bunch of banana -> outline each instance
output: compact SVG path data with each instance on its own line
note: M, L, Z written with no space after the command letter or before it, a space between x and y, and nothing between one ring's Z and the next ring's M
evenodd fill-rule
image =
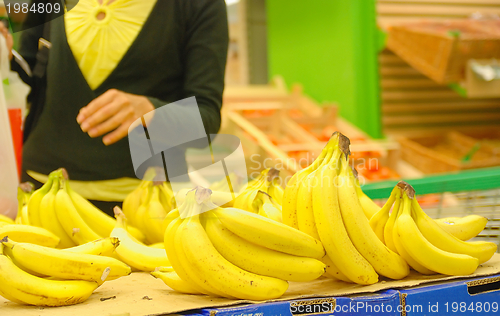
M242 209L254 213L258 213L259 209L254 203L260 190L261 191L269 195L275 203L272 204L281 206L283 199L284 190L279 183L280 181L279 174L279 170L272 168L263 170L259 176L259 177L249 182L246 188L241 192L238 195L234 201L233 206L236 208Z
M28 243L20 243L12 241L6 237L0 241L0 295L9 300L21 304L44 306L63 306L76 304L85 301L104 281L116 279L131 274L131 268L116 259L100 256L99 254L112 253L119 243L118 239L108 238L95 241L91 243L63 250L45 247Z
M482 216L476 215L469 215L464 217L451 217L435 219L434 221L446 231L461 240L466 241L477 236L485 227L487 225L488 219ZM379 206L364 193L359 185L357 180L356 190L361 204L367 218L371 221L373 216L381 210L381 207ZM390 210L385 210L382 214L388 215ZM374 222L378 223L380 222L377 218ZM354 170L355 174L358 173ZM380 213L379 216L383 216Z
M151 247L145 245L136 241L126 229L126 225L127 219L119 207L115 207L115 216L117 220L116 225L111 234L112 237L116 237L120 240L120 244L116 249L116 253L119 259L137 270L150 272L155 270L158 266L170 266L170 263L168 259L164 248Z
M57 237L57 244L58 248L66 248L87 243L110 235L116 223L115 219L102 212L87 200L70 188L66 171L63 169L58 169L50 174L46 183L38 190L33 193L29 198L27 197L30 185L28 183L20 185L19 195L21 211L20 216L21 220L24 225L31 225L22 228L22 231L34 231L39 234L36 230L38 228L47 230ZM129 231L136 238L143 241L146 237L137 229L129 226ZM30 242L30 240L22 240L12 235L8 235L15 241L26 241Z
M375 233L371 228L362 206L356 190L356 181L353 172L348 163L350 140L336 131L333 135L323 151L313 164L294 175L285 189L283 208L283 220L287 225L295 227L309 235L322 241L328 255L321 259L327 265L326 276L339 280L361 284L372 284L378 282L379 275L394 279L401 279L409 275L409 267L403 258L386 247L377 237Z
M18 212L15 221L16 224L25 225L29 225L29 222L27 206L30 198L34 190L34 185L29 182L19 184L18 188L18 192L17 196L18 202Z
M153 275L161 279L171 288L180 292L194 294L204 294L232 298L258 300L278 298L288 289L288 281L309 281L320 277L325 272L325 265L317 259L324 257L324 250L321 242L301 232L273 220L237 208L219 208L210 201L210 189L197 188L187 194L185 201L176 212L179 216L172 218L165 232L165 249L175 272L156 270Z
M282 209L281 205L268 194L264 192L259 190L252 205L254 209L257 209L257 214L274 220L278 222L282 223Z
M393 191L389 200L379 212L375 214L370 222L372 227L377 227L378 235L390 249L399 253L414 270L423 274L467 275L473 273L479 265L489 260L497 250L497 244L490 242L479 241L475 242L464 242L446 231L423 211L415 197L415 191L410 185L404 182L400 182ZM392 206L393 209L390 216L386 216Z
M44 228L36 227L25 225L12 224L8 224L4 226L0 226L0 239L8 236L10 238L15 241L22 242L31 243L47 247L55 247L59 245L60 241L59 237Z
M164 230L162 224L166 216L175 206L175 200L173 197L173 192L170 186L167 182L156 182L143 180L140 186L126 197L123 204L123 212L131 225L135 226L144 233L146 243L151 244L158 243L163 241Z

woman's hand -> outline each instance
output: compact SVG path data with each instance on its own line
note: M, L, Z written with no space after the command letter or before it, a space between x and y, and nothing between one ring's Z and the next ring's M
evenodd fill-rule
M155 109L153 105L146 97L126 93L112 88L81 109L77 119L83 132L86 132L93 138L108 134L102 138L105 145L110 145L118 141L127 136L129 128L133 122L147 113Z
M0 23L0 34L4 36L6 40L7 47L9 52L9 60L12 60L13 55L12 54L13 45L14 43L12 35L10 34L8 30L4 25L3 23Z

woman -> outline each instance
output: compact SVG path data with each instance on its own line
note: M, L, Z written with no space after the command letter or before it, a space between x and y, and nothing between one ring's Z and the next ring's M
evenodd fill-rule
M50 34L42 24L48 17L30 12L26 19L19 52L36 71L42 61L38 54L39 39L49 33L51 46L46 67L46 86L35 83L32 99L34 109L44 107L38 118L33 119L36 111L32 111L31 126L26 126L30 132L25 141L23 152L23 181L34 181L27 173L45 175L60 167L66 168L72 180L91 182L97 194L88 198L114 202L98 205L108 213L112 212L111 206L138 183L131 160L127 133L132 122L149 112L172 102L194 96L197 101L206 133L216 134L220 126L220 114L228 40L227 16L224 0L80 0L77 5L63 16L50 20ZM180 112L166 128L165 138L173 138L189 128L189 122L178 122L183 116ZM184 155L186 147L176 147L167 152L165 159L175 159L184 161L182 168L186 168ZM120 187L122 194L116 194Z

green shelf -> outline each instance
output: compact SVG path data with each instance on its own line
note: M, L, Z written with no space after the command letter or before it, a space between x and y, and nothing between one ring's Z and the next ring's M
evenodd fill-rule
M413 186L418 195L447 192L459 192L464 191L487 190L500 188L500 167L488 168L462 171L460 172L429 176L423 178L404 180ZM367 184L363 186L363 190L371 199L381 199L388 198L392 190L399 181L386 181Z

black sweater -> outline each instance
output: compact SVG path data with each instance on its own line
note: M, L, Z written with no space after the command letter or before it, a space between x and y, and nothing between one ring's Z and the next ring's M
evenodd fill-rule
M44 110L25 143L23 151L23 171L32 170L45 174L63 166L67 169L72 179L86 181L112 179L123 177L135 177L127 137L110 146L103 145L101 137L93 139L81 131L76 119L79 110L100 95L110 89L116 89L138 95L147 96L156 108L192 96L196 97L207 135L219 132L221 119L220 115L228 41L228 30L225 0L158 0L152 12L138 36L113 72L95 91L90 88L80 70L67 42L63 17L55 18L51 23L49 63L47 67L47 83ZM23 32L19 51L33 68L35 64L39 38L42 37L43 27L34 27ZM166 141L179 135L189 128L189 120L180 110L167 119L171 122L166 127ZM185 146L180 146L165 153L165 159L185 160ZM26 24L40 24L41 15L28 15ZM179 169L186 169L185 162ZM177 170L181 173L186 170Z

